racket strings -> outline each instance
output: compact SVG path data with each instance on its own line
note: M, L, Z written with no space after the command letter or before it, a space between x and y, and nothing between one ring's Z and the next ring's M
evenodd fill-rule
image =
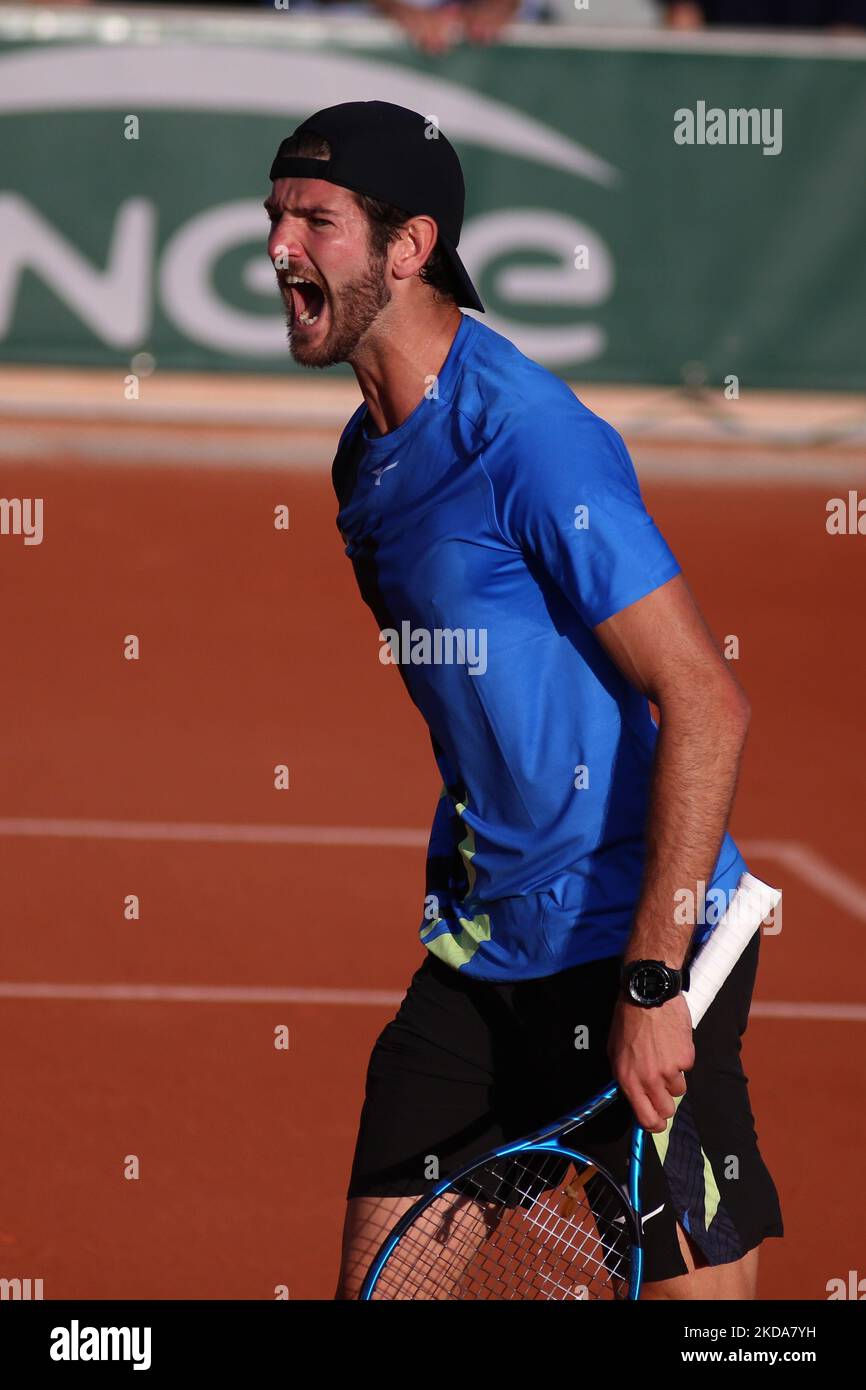
M591 1300L627 1298L633 1248L623 1195L612 1181L593 1167L576 1168L569 1160L542 1151L528 1151L479 1166L425 1207L399 1240L384 1267L372 1297L391 1299Z

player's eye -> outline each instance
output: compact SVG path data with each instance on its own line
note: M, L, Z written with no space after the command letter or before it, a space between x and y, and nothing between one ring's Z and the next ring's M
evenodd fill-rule
M334 224L327 219L313 217L311 220L312 225L317 226L330 226Z

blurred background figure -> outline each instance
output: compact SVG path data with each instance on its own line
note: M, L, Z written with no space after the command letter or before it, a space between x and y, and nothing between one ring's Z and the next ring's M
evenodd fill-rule
M252 9L273 13L287 10L291 13L335 18L383 17L392 21L423 51L430 54L446 52L461 42L488 44L495 41L512 21L534 22L553 17L554 11L548 0L290 0L286 7L277 7L273 0L210 0L210 6ZM116 0L28 0L35 4L86 5L90 3L116 5ZM176 8L184 8L181 0L141 0L148 4L169 4ZM139 0L121 0L123 7L136 4ZM190 9L200 9L199 5L189 4Z
M777 27L800 28L825 28L840 32L866 30L866 0L669 0L661 5L666 25L671 28L692 29L713 26L772 28Z
M605 0L516 0L290 0L286 8L292 12L354 18L365 15L383 16L396 23L423 52L444 53L462 42L485 44L499 39L512 21L578 24L594 27L655 27L661 24L671 29L692 30L706 27L824 29L838 33L866 31L866 0ZM276 0L209 0L209 7L257 9L274 12ZM117 0L24 0L30 4L57 7L115 4ZM183 6L183 0L140 0L143 4ZM124 5L135 5L139 0L123 0ZM201 8L189 0L190 9Z
M513 20L532 22L545 18L545 0L443 0L371 0L367 3L348 3L344 0L292 0L292 9L297 13L339 16L377 15L386 17L399 26L422 51L432 54L445 52L462 42L486 44L496 40Z
M699 6L689 3L660 6L657 0L287 0L289 13L339 20L381 16L396 24L421 51L432 55L448 52L462 43L486 45L501 39L512 22L602 27L658 27L666 22L674 27L698 27L705 22ZM277 8L274 0L210 0L210 7L246 9L273 13ZM72 6L98 5L115 6L118 0L27 0L30 4ZM164 4L183 9L185 0L121 0L123 6ZM187 8L200 9L192 0L187 0Z
M481 44L496 41L512 20L533 21L543 18L543 0L470 0L466 3L430 3L426 0L372 0L373 7L393 19L426 52L443 51L462 40Z

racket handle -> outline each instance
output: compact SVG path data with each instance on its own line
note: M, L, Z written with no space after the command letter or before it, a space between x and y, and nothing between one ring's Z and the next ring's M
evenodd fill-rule
M683 995L692 1018L692 1027L696 1028L759 926L781 899L781 891L768 885L749 873L743 873L728 906L705 945L698 952L690 966L690 987Z

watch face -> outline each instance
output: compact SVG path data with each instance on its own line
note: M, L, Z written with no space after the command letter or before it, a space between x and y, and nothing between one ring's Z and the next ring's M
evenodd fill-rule
M663 1000L667 997L669 990L669 980L667 971L653 964L647 964L642 966L632 974L630 982L630 991L633 998L650 1003Z

